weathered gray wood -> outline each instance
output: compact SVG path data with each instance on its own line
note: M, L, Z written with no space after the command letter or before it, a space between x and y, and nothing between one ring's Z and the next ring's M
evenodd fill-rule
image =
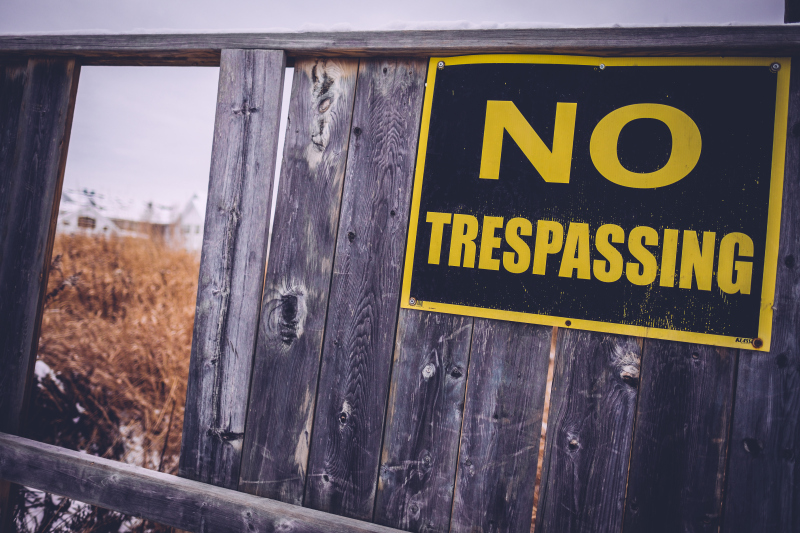
M526 532L530 530L541 429L551 342L553 327L480 319L475 319L468 375L468 381L451 524L451 531Z
M80 57L83 64L135 65L217 65L222 49L284 49L290 57L315 56L402 56L457 55L475 53L526 53L606 55L737 55L751 56L790 55L800 53L800 27L770 26L660 27L623 28L550 28L483 30L439 30L417 31L272 33L126 35L0 35L0 58L40 54L56 55L63 54Z
M641 354L640 339L630 337L559 328L547 431L547 439L536 520L536 532L619 532L622 525L627 477L639 381Z
M800 22L800 2L797 0L785 0L784 23L791 23Z
M187 531L210 533L290 532L295 533L397 533L397 530L304 508L198 482L13 436L0 433L0 477L40 490L45 490L74 499L158 522Z
M422 60L367 60L360 63L352 128L325 336L306 487L305 505L342 515L366 519L372 518L399 300L413 176L427 62Z
M10 212L11 192L12 186L11 179L21 104L24 90L27 63L9 65L0 65L0 244L6 240L9 227L6 218ZM5 365L4 373L0 378L0 426L6 426L13 411L21 408L20 399L27 397L23 388L28 378L28 366L20 366L23 361L6 361L4 356L0 354L0 359ZM9 493L10 483L0 480L0 531L5 531L4 527L10 528L10 524L3 525L8 518ZM3 261L4 247L0 245L0 265ZM5 428L6 431L17 432L12 428ZM11 404L18 404L14 408Z
M296 64L281 174L263 299L247 423L240 487L243 491L298 505L302 504L310 439L338 224L358 65L356 60L302 60Z
M283 83L285 56L281 51L224 50L222 56L208 197L199 279L180 464L181 476L235 489L238 483L248 395L263 285Z
M58 205L60 198L80 69L75 60L65 59L54 60L30 59L24 69L11 65L3 68L0 98L0 209L0 370L0 431L18 434L24 431L24 423L38 345L43 301L47 285ZM7 507L9 485L0 482L0 529L10 522L10 513Z
M781 533L800 531L800 344L800 260L800 164L800 69L794 68L791 74L787 145L779 255L775 295L772 343L770 354L741 350L739 357L723 524L723 530L730 533L760 530Z
M390 394L375 511L375 522L400 529L418 532L449 531L463 410L473 324L473 318L403 309L400 314L394 358Z
M737 349L647 339L644 347L640 389L629 475L624 527L624 532L718 531L721 519L722 500Z

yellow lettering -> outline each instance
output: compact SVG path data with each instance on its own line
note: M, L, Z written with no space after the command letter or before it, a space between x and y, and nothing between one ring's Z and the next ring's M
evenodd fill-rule
M449 266L461 266L462 252L463 250L463 266L469 268L474 268L476 249L476 245L474 241L478 234L479 224L477 218L471 215L455 214L453 219L449 258L448 262Z
M589 225L585 223L570 223L567 235L559 273L560 277L572 278L573 271L577 269L578 279L590 279L591 268L590 259L589 236Z
M553 221L546 221L540 220L537 224L537 230L535 242L532 274L545 275L546 269L547 255L558 253L562 247L564 232L563 227L560 223Z
M680 271L679 288L691 289L693 273L697 280L698 290L711 291L713 272L715 241L715 232L703 232L703 239L702 250L701 252L697 231L684 230L683 235L683 241Z
M719 263L717 277L718 285L723 292L730 294L740 293L745 294L750 294L753 265L751 261L735 261L737 245L739 257L753 257L754 247L752 239L743 233L730 233L721 240L719 255Z
M662 253L659 285L665 287L674 287L674 279L675 277L679 230L667 229L664 232L664 239Z
M620 279L623 271L623 259L621 253L610 243L612 242L620 244L624 242L625 236L624 230L620 226L611 224L606 224L599 227L596 234L595 245L597 250L606 260L598 259L593 262L593 271L595 278L603 282L614 282Z
M452 214L448 213L428 212L425 221L432 224L429 252L428 257L428 263L438 265L440 262L440 255L442 243L444 225L451 223Z
M496 230L503 227L503 217L498 217L484 216L478 269L499 270L500 266L500 260L492 257L493 251L499 247L501 243L501 238L495 236Z
M702 144L700 131L694 121L683 112L673 107L660 104L635 104L620 108L606 115L596 126L590 140L590 156L599 173L613 183L626 187L637 188L654 188L667 186L682 179L691 172L699 160ZM618 140L623 127L633 120L645 118L655 119L665 123L670 130L672 138L672 148L670 158L665 166L653 172L647 173L638 173L632 172L623 167L618 158Z
M531 222L524 218L513 218L506 223L505 237L506 241L512 248L515 252L504 252L503 257L503 266L508 272L515 273L521 273L527 270L530 264L530 249L526 242L519 237L522 236L532 236L532 226Z
M512 101L490 101L487 104L485 125L479 179L499 179L499 174L504 130L508 132L545 181L549 183L569 183L573 145L577 103L557 103L554 130L553 148L551 152Z
M652 228L645 226L638 226L630 232L628 240L628 247L630 252L640 263L632 262L628 262L626 266L626 276L629 281L636 285L647 285L651 283L655 280L658 269L658 265L654 255L644 246L653 246L658 245L659 237L657 231Z

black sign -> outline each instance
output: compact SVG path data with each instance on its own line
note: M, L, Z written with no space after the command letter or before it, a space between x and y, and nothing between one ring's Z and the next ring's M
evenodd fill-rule
M475 56L432 59L428 78L410 226L403 294L403 307L661 338L767 350L769 346L779 231L788 94L789 59L733 59L609 59L545 56Z

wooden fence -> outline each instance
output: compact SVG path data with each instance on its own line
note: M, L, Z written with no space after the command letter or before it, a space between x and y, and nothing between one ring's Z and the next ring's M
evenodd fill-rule
M193 531L528 531L537 458L544 445L544 467L535 528L537 532L800 531L800 261L800 69L793 69L772 351L767 353L620 336L559 328L546 443L539 440L553 328L399 309L400 286L428 56L501 52L606 55L800 55L800 27L746 27L219 35L0 36L0 435L0 478ZM178 478L25 440L24 424L73 111L81 65L220 65L220 81L180 470ZM269 259L267 245L284 69L288 62L295 70Z

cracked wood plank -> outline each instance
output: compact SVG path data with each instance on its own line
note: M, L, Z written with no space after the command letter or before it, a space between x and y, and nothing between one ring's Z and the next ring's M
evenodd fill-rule
M555 363L540 494L536 518L536 532L558 531L592 533L604 531L620 532L622 525L629 461L640 375L641 339L630 337L559 328L555 356Z
M337 514L372 520L397 317L415 159L421 116L427 62L423 60L362 60L359 69L352 129L325 335L304 505Z
M449 531L459 444L464 406L468 364L474 318L401 309L393 365L391 387L375 512L375 522L407 531L444 532Z
M800 307L798 297L800 293L800 199L800 66L799 58L793 58L790 87L788 127L782 217L775 295L772 344L770 353L740 350L735 397L722 531L729 533L760 531L783 533L800 531L800 345Z
M719 531L722 507L722 498L733 395L737 350L703 345L646 339L644 344L641 380L629 474L623 532Z
M224 50L222 54L207 207L201 261L180 463L181 476L229 488L237 488L249 385L263 285L285 63L285 54L281 51L257 50Z
M469 366L465 408L450 531L528 532L530 528L548 368L553 327L475 318Z
M358 60L308 59L296 62L282 167L257 342L240 484L242 491L298 505L302 505L310 439L338 224L358 65Z
M0 347L0 431L17 434L24 433L24 424L36 356L58 211L80 70L80 65L73 59L31 59L24 65L6 65L0 68L0 190ZM5 502L9 489L8 484L0 482L0 529L11 521Z

